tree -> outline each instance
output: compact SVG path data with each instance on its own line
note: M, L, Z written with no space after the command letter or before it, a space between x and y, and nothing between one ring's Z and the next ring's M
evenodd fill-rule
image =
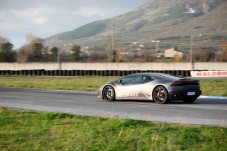
M114 50L112 53L112 62L117 62L117 51Z
M17 62L24 63L22 62L27 62L29 54L27 53L29 53L27 47L28 46L24 46L22 47L21 47L17 53L16 58Z
M59 49L56 47L54 47L50 49L50 51L52 55L57 57L57 56Z
M45 56L44 56L42 51L44 47L43 44L44 40L40 38L35 38L31 39L30 37L29 42L29 43L21 48L19 50L17 54L17 61L20 62L40 62L45 60Z
M12 50L13 48L13 44L12 44L9 42L5 42L0 44L1 48L0 55L0 62L15 62L16 58L16 53Z
M56 47L52 47L50 50L50 60L53 61L57 61L57 57L59 49Z
M227 41L225 41L221 46L222 55L223 59L223 61L227 61Z
M35 42L31 44L31 49L32 53L29 55L28 60L30 62L38 62L42 61L43 57L42 51L43 47L43 44L38 42Z
M80 57L81 49L81 47L77 45L73 46L74 47L70 50L73 52L72 57L73 61L79 61Z
M5 37L0 36L0 44L9 42L9 40Z

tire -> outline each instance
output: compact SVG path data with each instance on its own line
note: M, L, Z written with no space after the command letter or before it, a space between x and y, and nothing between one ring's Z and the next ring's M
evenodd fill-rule
M154 101L159 104L165 104L169 103L169 95L165 87L163 86L157 86L153 91L152 96Z
M103 89L102 96L103 94L103 99L109 101L114 101L115 99L115 91L113 87L111 86L105 86Z
M182 102L187 103L191 103L195 102L197 98L186 98L182 100L184 101Z

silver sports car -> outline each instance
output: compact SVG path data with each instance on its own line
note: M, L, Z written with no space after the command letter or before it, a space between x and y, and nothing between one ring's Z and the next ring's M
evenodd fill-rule
M169 102L172 100L182 100L187 103L191 103L195 101L201 94L200 86L199 81L187 78L181 78L166 74L158 73L136 73L138 74L133 74L122 78L113 82L104 85L99 89L98 93L98 97L109 101L120 100L152 100L160 104L164 104Z

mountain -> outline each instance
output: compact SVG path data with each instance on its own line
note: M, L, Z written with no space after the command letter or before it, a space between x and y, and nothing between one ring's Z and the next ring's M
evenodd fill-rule
M82 46L88 46L98 50L104 50L111 49L111 40L114 30L116 41L116 45L118 48L135 41L147 44L146 47L148 49L153 48L152 40L161 40L160 44L163 48L178 47L186 49L189 49L190 45L189 46L191 35L194 39L194 45L203 47L203 49L210 48L217 49L218 46L227 39L227 0L150 0L133 11L116 17L105 20L97 21L91 23L83 26L72 31L69 31L46 38L46 44L50 46L58 44L60 46L65 43L78 44Z

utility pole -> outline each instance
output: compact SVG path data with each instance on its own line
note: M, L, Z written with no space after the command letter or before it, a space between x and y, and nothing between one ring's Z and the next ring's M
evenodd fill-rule
M58 66L58 70L61 70L61 60L60 51L61 47L60 47L57 52L57 60ZM68 44L64 44L62 48L66 47L67 46L71 46L73 44L70 43Z
M194 36L191 34L190 39L190 60L191 66L191 70L194 70L194 64L193 51L193 47L194 43L193 45L194 41L194 38L203 36L203 34L199 34Z
M191 28L190 44L190 56L191 70L193 71L194 70L194 66L193 53L193 37L192 33L193 33ZM190 14L192 19L192 24L194 28L195 22L195 18L194 20L193 15L197 12L192 8L188 8L190 9L186 12L183 13L186 14Z
M158 40L154 40L150 42L155 43L155 48L156 54L159 50L159 45L160 41Z
M115 44L115 29L116 25L114 24L113 23L112 32L112 52L113 56L112 61L115 62L116 62L116 57L117 53L116 55Z
M112 50L115 51L115 29L116 25L114 24L113 23L112 32Z
M193 71L194 70L194 66L193 55L193 35L191 35L190 38L190 56L191 70Z
M58 70L61 70L61 66L60 53L60 48L58 48L57 55L57 60L58 66Z

